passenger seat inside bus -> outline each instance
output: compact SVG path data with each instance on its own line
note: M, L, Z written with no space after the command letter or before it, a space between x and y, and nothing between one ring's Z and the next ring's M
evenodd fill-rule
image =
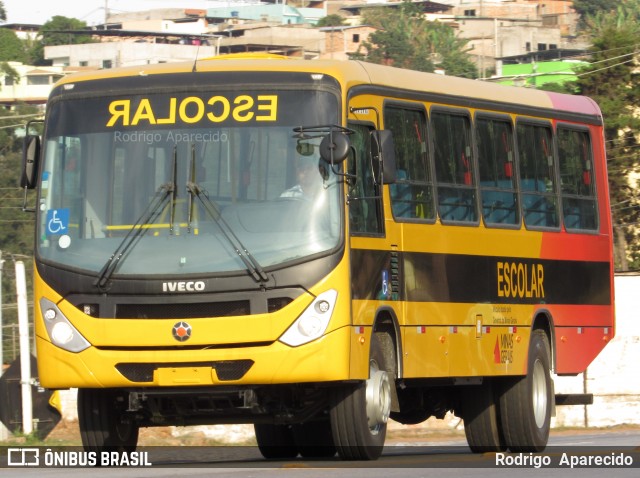
M396 173L396 183L390 185L391 203L393 216L397 218L408 218L415 217L415 207L413 207L412 194L412 190L411 185L407 182L408 176L406 171L402 169L398 169Z

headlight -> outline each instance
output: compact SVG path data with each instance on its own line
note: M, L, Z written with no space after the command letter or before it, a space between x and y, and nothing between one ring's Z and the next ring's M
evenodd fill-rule
M322 336L327 328L334 309L338 294L336 290L332 289L319 294L316 298L305 310L278 340L290 346L298 346L314 340Z
M44 320L44 323L51 342L58 347L71 352L79 352L84 350L91 345L75 328L62 313L54 303L47 299L43 298L39 301Z

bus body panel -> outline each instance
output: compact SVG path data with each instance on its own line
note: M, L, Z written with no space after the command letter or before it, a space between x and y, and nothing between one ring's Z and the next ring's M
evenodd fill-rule
M614 334L613 326L604 325L599 327L593 326L556 326L555 331L556 373L559 374L573 375L584 372L594 359L613 338Z
M359 256L353 267L358 270L365 260L369 267L363 277L380 277L388 260L384 257L396 246L401 257L402 269L400 303L392 306L402 330L403 378L512 375L525 373L530 330L540 312L550 321L554 368L558 374L581 373L614 335L612 250L610 217L606 166L601 125L587 124L595 157L594 163L599 219L598 231L582 233L564 231L527 230L523 223L511 228L487 227L482 224L445 225L440 222L397 222L393 217L389 187L384 188L385 237L351 237L352 257ZM437 80L421 86L421 91L415 94L402 91L403 82L396 82L397 88L379 88L381 94L370 94L376 87L356 86L350 94L349 102L354 120L376 122L387 101L428 113L435 106L451 106L468 112L471 118L482 111L495 114L507 112L512 119L537 119L531 115L534 105L599 117L599 108L590 99L542 93L540 98L522 105L524 114L514 113L508 104L521 102L509 96L510 89L498 98L475 94L471 97L447 93L455 90L458 79L452 78L449 91L441 91ZM376 289L363 292L354 281L354 323L366 325L379 306L388 303L375 303ZM506 322L519 331L513 343L515 353L507 352L514 362L508 363L500 346L501 328ZM461 289L479 289L488 291L470 298L479 302L457 302L446 297L455 292L442 284ZM547 270L560 272L562 279L540 275L540 283L536 284L536 260ZM597 292L596 298L578 290L585 283ZM487 258L498 270L475 267ZM454 272L445 264L454 261L465 269ZM496 304L485 313L476 313L483 303ZM545 120L554 127L559 123L550 112ZM583 127L583 123L566 119L561 124ZM483 323L481 331L490 332L476 337L476 326L479 321ZM526 275L517 276L522 258ZM498 283L490 292L485 285L497 279ZM574 347L566 345L568 334L574 337ZM588 279L574 283L570 278L581 279L585 269ZM547 300L545 294L550 294L561 301ZM564 297L567 290L572 298L567 304ZM380 268L372 271L370 262L378 264ZM471 107L464 105L463 96L470 101ZM495 333L498 340L486 340ZM363 259L371 255L379 259ZM465 260L469 255L478 259ZM375 64L369 71L377 71Z

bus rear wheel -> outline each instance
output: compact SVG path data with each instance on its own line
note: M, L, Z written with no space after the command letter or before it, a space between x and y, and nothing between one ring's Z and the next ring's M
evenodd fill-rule
M107 451L130 452L135 450L138 442L139 426L134 417L126 412L127 403L127 396L118 390L100 389L79 389L77 399L79 429L83 446L87 451Z
M348 385L334 391L330 415L333 437L336 448L340 457L346 460L375 460L381 455L386 436L387 424L391 406L391 389L393 377L390 376L383 351L383 343L392 339L386 334L381 332L372 334L369 364L369 377L366 381L353 385Z
M499 412L506 445L513 452L538 452L543 451L547 443L550 430L551 412L553 401L553 385L550 373L550 350L549 343L546 333L542 330L534 330L531 337L528 360L528 371L526 376L512 379L505 383L500 396Z
M500 421L498 414L498 407L493 384L490 380L486 380L480 387L475 388L464 397L463 404L463 416L465 433L469 447L474 453L497 452L506 450L505 442Z

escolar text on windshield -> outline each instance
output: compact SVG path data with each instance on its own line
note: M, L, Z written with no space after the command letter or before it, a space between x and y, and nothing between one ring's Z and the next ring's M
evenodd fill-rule
M203 122L216 124L229 120L240 122L262 122L277 121L278 95L240 95L233 97L216 95L206 98L195 96L189 96L181 99L173 97L155 98L141 98L138 102L130 99L118 99L110 102L108 108L109 118L106 123L106 127L173 124L180 123L195 124Z

